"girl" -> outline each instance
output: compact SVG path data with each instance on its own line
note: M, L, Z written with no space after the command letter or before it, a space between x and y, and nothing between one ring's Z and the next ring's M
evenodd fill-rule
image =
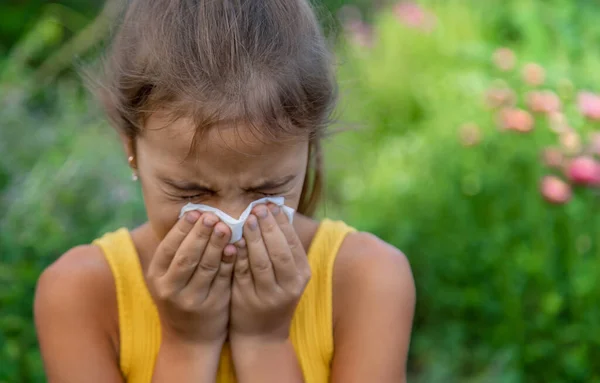
M35 303L36 326L49 382L135 382L225 382L394 383L406 381L405 368L415 300L414 284L407 260L398 250L369 234L357 232L342 222L311 220L322 183L321 139L335 101L335 82L332 70L332 60L308 0L131 0L111 47L100 92L109 116L122 139L134 180L140 180L149 222L133 230L119 229L87 245L71 249L46 270L39 279ZM182 207L189 202L205 204L237 218L251 202L266 196L284 197L286 205L297 210L292 224L277 203L255 205L243 228L243 238L231 244L231 228L215 214L193 210L178 218Z

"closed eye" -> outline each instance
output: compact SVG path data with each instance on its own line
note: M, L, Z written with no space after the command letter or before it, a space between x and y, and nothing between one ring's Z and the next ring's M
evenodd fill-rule
M178 182L166 179L161 180L168 186L170 190L167 193L173 198L181 200L192 200L216 194L216 191L202 185L195 183L182 182Z
M246 192L258 194L265 196L275 196L282 195L289 191L291 182L296 179L297 175L291 175L277 180L273 180L267 181L253 187L246 189Z
M181 199L189 201L190 200L194 200L199 198L204 197L208 194L205 193L203 194L198 194L192 195L180 196Z
M261 192L256 193L264 196L267 197L272 197L281 195L281 193L273 193Z

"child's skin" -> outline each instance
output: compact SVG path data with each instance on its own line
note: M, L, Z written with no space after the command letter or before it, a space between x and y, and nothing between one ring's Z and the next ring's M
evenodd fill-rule
M178 221L179 210L188 202L211 204L236 218L251 201L267 195L283 195L288 206L297 208L308 161L308 137L274 143L243 126L238 129L224 125L209 129L189 151L195 127L188 119L181 119L169 124L160 112L148 117L143 133L134 140L123 138L128 157L133 155L132 168L139 175L149 222L131 232L151 292L159 310L163 333L163 339L156 363L153 382L214 382L221 350L226 338L230 343L238 382L304 382L302 374L288 335L294 310L310 277L306 253L319 223L297 213L292 227L276 206L256 206L244 229L244 239L234 245L227 245L231 230L213 214L193 211ZM398 250L368 233L353 233L344 240L334 265L333 326L335 348L331 381L337 383L404 382L408 347L415 301L414 283L407 260ZM119 338L118 315L113 276L99 248L90 245L73 248L41 275L35 302L36 325L49 382L123 382L119 367Z

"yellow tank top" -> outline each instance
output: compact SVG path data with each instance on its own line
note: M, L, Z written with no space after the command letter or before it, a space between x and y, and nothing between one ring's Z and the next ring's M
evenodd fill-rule
M151 383L154 365L159 349L161 333L158 312L146 285L139 259L130 235L127 229L120 229L92 242L101 248L108 262L114 277L116 288L120 335L120 368L127 383ZM343 240L354 229L339 221L324 220L317 231L308 252L308 257L312 273L312 277L299 303L291 324L291 339L307 383L325 383L329 381L330 367L333 353L332 306L332 274L334 261ZM229 347L225 345L222 354L216 383L236 383Z

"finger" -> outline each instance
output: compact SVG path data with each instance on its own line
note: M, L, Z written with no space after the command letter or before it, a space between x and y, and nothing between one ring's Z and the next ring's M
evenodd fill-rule
M255 209L258 219L264 243L269 257L273 265L274 272L277 283L285 289L294 285L298 274L294 259L286 239L271 211L279 215L279 207L275 205L270 206L272 210L261 204Z
M227 245L224 250L219 269L210 287L207 299L223 303L223 301L230 297L234 266L237 258L237 249L231 245Z
M229 227L220 221L216 225L197 266L186 289L191 289L191 291L196 291L200 294L208 294L210 287L222 264L225 248L229 241L231 234Z
M244 238L246 243L250 268L257 292L271 290L273 286L277 286L273 270L273 266L267 252L261 233L256 215L251 214L246 222L244 230Z
M196 269L213 233L214 227L218 219L213 213L205 213L202 217L194 226L177 251L165 276L165 280L174 285L174 288L181 289L190 281Z
M274 217L285 237L289 248L292 254L297 269L305 273L310 274L310 266L306 252L294 228L286 214L285 215L281 209L275 209L274 213L272 208L271 212L274 216Z
M174 256L184 240L200 217L201 213L197 211L192 211L187 213L180 219L176 223L172 229L168 233L159 245L148 269L150 275L162 275L167 272Z
M239 288L241 293L245 296L255 295L255 288L248 257L248 251L245 240L242 239L236 243L237 253L234 272L234 283L236 283Z

